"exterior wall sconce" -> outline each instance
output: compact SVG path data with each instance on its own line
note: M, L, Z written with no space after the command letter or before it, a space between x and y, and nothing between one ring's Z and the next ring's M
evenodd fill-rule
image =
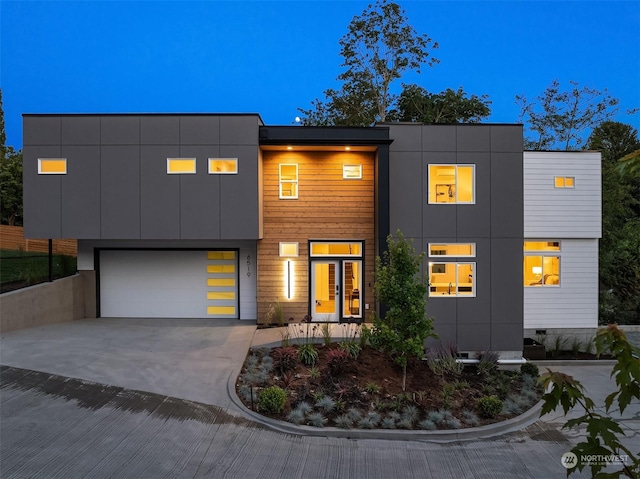
M294 291L294 279L293 272L294 266L292 260L288 259L284 262L284 272L285 294L287 299L292 299ZM279 256L287 258L298 257L299 253L299 244L296 242L286 243L288 242L279 242Z

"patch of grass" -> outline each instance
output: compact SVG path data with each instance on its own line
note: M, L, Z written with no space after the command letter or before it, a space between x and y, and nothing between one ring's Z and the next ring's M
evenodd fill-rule
M1 249L0 252L0 283L2 284L21 281L25 281L29 284L35 284L47 281L49 270L47 253L27 252ZM53 274L54 278L58 278L75 274L76 271L77 259L71 256L57 254L53 256Z

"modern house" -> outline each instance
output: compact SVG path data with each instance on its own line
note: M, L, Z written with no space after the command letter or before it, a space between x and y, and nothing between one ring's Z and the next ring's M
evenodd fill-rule
M235 318L263 323L271 306L280 303L287 319L310 315L314 321L364 321L374 312L374 258L385 249L387 235L399 229L426 253L424 268L430 279L428 310L443 343L455 343L460 351L497 350L505 357L521 355L524 328L563 327L592 327L597 325L597 239L600 235L600 154L522 152L522 125L425 125L414 123L379 124L370 128L265 126L258 114L158 114L48 115L24 115L24 202L25 236L33 238L78 238L78 270L85 284L87 309L99 317Z

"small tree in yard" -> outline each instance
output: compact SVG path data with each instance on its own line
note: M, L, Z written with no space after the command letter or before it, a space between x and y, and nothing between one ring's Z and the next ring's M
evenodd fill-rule
M408 360L412 357L421 357L424 352L424 341L429 337L436 336L433 330L433 320L426 315L427 280L419 272L424 253L416 255L411 241L406 241L398 229L396 241L390 234L387 239L388 250L380 257L376 257L376 278L375 285L376 299L387 309L383 317L375 316L370 341L375 348L388 352L403 369L402 387L405 391Z

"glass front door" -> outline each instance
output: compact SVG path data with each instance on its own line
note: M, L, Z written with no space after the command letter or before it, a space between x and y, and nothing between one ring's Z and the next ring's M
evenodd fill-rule
M331 260L314 260L311 264L312 315L313 321L326 322L335 322L339 321L340 306L340 290L339 261Z

